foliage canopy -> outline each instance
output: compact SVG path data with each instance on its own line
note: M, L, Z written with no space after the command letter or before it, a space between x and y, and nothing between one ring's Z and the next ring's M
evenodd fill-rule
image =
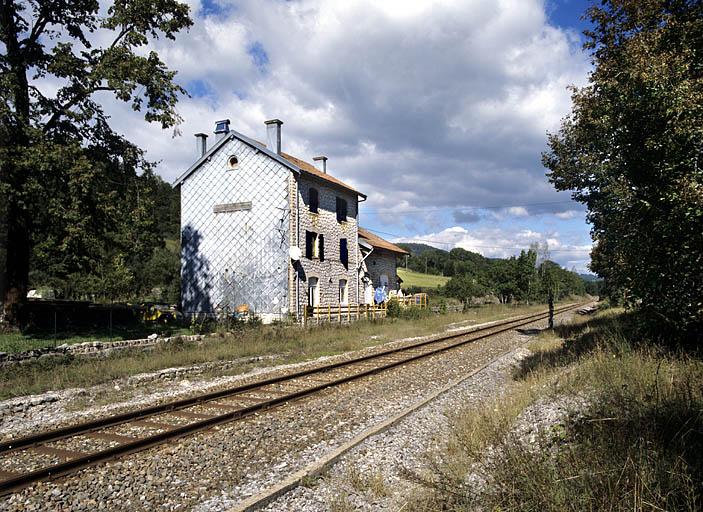
M0 301L4 314L11 318L12 306L25 298L30 276L30 264L43 275L62 280L74 275L86 281L97 279L105 284L134 277L129 264L147 259L162 243L162 230L150 214L160 185L142 151L111 128L103 104L116 101L128 103L133 110L142 112L145 120L169 128L181 122L175 104L185 90L174 81L175 71L169 70L154 51L149 50L150 41L162 37L173 40L178 32L191 26L188 6L176 0L114 0L106 7L96 0L0 0L0 136L4 143L0 148L0 217L6 251L4 268L0 268Z
M692 0L606 0L586 12L595 27L586 33L595 66L587 86L573 91L571 115L564 120L559 132L549 136L549 151L542 156L551 181L558 190L571 190L575 199L587 205L595 245L592 255L592 269L605 278L611 293L622 292L630 303L639 303L657 319L681 331L696 332L703 321L703 124L703 3Z

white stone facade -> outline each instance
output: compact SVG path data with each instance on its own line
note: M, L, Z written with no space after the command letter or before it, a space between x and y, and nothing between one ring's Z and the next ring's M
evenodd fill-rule
M185 314L201 314L214 315L247 303L251 312L266 318L285 317L289 311L288 283L289 251L289 169L252 146L231 137L181 184L182 309ZM233 168L228 161L235 155L239 163Z

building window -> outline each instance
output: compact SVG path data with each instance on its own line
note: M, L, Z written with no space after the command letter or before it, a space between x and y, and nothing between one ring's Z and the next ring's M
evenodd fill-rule
M348 270L348 251L347 240L346 238L342 238L341 240L340 238L340 260L344 267Z
M308 280L308 305L314 307L319 306L319 301L320 297L319 290L319 283L318 278L314 277L310 277Z
M385 287L388 288L389 286L389 278L387 274L381 274L380 279L380 281L381 287Z
M347 220L347 201L337 196L336 201L336 210L337 218L338 222L342 222Z
M319 259L320 261L324 261L324 235L309 231L306 231L306 258L311 259Z
M314 213L318 213L319 205L319 195L318 190L314 188L310 188L308 192L308 198L309 208L310 212Z
M348 305L348 287L347 280L343 279L339 281L339 301L340 305Z

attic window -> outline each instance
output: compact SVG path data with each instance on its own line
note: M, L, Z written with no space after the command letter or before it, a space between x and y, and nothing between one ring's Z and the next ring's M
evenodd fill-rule
M232 155L228 158L228 162L227 164L229 169L236 169L238 165L238 158L236 155Z

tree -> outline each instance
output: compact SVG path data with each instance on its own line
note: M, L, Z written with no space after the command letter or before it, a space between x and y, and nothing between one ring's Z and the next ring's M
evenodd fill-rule
M573 90L571 115L564 120L559 132L549 136L549 151L542 156L551 181L558 190L571 190L575 199L586 204L595 244L591 268L603 277L609 293L619 293L679 332L699 333L703 317L703 137L703 2L691 0L605 0L600 7L592 7L586 12L595 28L585 33L595 66L587 86Z
M181 121L175 107L179 95L186 92L174 82L175 72L168 69L155 52L141 51L151 40L162 36L173 40L178 32L192 25L187 4L174 0L115 0L103 15L98 0L0 0L0 131L0 201L5 227L5 266L1 270L5 290L0 290L1 316L12 321L14 306L26 297L32 253L39 241L49 237L71 261L52 260L53 264L79 268L94 257L97 247L111 239L107 234L114 219L105 209L116 204L108 202L123 183L119 178L110 186L115 169L128 178L129 186L137 186L137 171L151 171L140 149L112 131L97 95L108 94L142 112L146 121L160 123L163 128L173 127ZM138 206L127 214L137 233L144 214ZM58 209L65 208L66 217L51 215ZM140 241L140 247L149 253L154 249ZM92 41L110 41L103 46L94 46Z
M529 304L529 301L533 298L534 290L534 286L537 279L536 267L537 253L532 248L527 251L522 250L517 260L517 281L518 299Z

